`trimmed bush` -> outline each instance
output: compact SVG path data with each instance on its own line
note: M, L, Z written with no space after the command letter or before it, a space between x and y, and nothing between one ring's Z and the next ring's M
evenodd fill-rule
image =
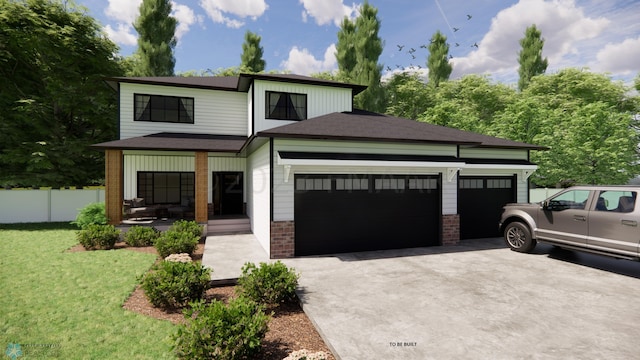
M99 203L93 203L89 204L80 210L77 216L75 221L71 222L74 226L75 225L81 229L85 229L89 225L93 224L106 225L108 222L108 218L106 217L105 202L101 202Z
M196 221L178 220L171 226L170 230L182 232L188 232L196 236L199 240L202 236L203 230L202 226L197 223Z
M269 316L264 313L264 307L247 298L240 297L229 301L227 305L220 301L215 300L206 306L203 302L192 304L191 309L185 311L186 324L180 325L177 332L174 336L175 343L173 348L179 359L241 359L250 358L260 350L261 343L268 329Z
M242 269L242 274L238 280L238 287L239 293L261 304L274 305L294 298L299 276L293 269L289 269L286 265L279 261L272 263L260 263L259 267L252 263L246 263Z
M154 245L160 256L164 258L171 254L188 253L190 256L196 248L200 238L193 235L193 233L184 231L178 231L171 229L161 233L161 234L155 241Z
M210 279L210 269L204 267L200 264L191 262L187 263L183 262L162 261L152 267L151 271L146 274L143 278L141 286L150 302L156 307L165 308L180 308L192 301L201 299L209 285Z
M127 245L135 247L152 246L161 233L156 229L152 227L136 226L132 226L124 235L124 240Z
M77 233L77 239L81 245L83 245L87 250L100 249L112 249L119 238L120 230L118 230L112 225L107 225L89 224Z

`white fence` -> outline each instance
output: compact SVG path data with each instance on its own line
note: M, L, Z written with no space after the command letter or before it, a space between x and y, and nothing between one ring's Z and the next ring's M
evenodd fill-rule
M105 198L104 189L74 189L70 190L60 189L47 189L45 190L0 190L0 223L48 222L63 222L75 220L78 210L91 203L98 202L104 202Z
M0 223L48 222L63 222L75 220L78 210L91 203L98 202L104 202L105 198L104 189L57 190L49 189L47 190L0 190ZM530 202L539 202L560 191L561 189L538 188L530 190Z

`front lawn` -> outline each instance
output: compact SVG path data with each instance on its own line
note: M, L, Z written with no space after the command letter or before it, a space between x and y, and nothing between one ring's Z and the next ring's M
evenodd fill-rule
M169 322L146 317L123 309L122 305L138 282L138 277L147 271L156 259L155 255L123 250L77 252L64 252L77 243L74 228L65 224L16 224L12 225L0 225L0 335L0 350L3 356L9 344L20 344L22 355L19 359L37 358L94 359L147 359L172 358L170 335L174 332L174 326Z

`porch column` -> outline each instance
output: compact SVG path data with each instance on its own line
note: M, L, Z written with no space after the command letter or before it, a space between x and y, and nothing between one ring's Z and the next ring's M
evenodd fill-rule
M123 155L122 150L115 150L107 149L105 152L105 201L106 215L110 224L115 225L119 224L122 220L123 202L124 195L123 192Z
M208 200L208 152L199 151L195 153L195 221L199 223L206 223L208 219L208 206L207 208Z

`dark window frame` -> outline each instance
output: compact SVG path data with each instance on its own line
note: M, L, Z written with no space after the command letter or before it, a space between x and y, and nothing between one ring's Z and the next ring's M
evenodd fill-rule
M193 97L184 97L149 94L134 93L134 121L187 124L195 124L195 112L194 114L195 100ZM148 100L143 98L148 96Z
M195 172L165 171L139 171L136 173L137 187L137 197L144 198L147 205L162 204L182 204L184 198L191 199L195 199ZM156 201L156 180L157 182L156 175L163 175L166 174L178 174L178 182L179 199L176 201ZM166 186L163 188L165 192L165 198L169 198L168 193L170 186Z
M276 91L265 91L265 119L297 121L306 120L308 111L308 99L307 94ZM278 100L278 105L280 101L285 101L284 107L276 105L272 110L270 106L272 95L286 96L282 99L284 100ZM300 96L304 97L304 103L303 108L297 107L293 103L291 96ZM302 114L298 114L300 109L305 112ZM282 111L275 111L279 109Z

